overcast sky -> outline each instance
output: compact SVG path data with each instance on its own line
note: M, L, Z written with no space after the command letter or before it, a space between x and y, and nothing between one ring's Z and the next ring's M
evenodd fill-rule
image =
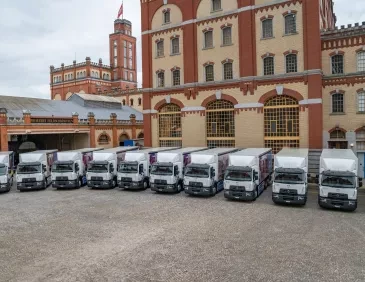
M79 62L84 61L86 56L90 56L93 62L97 62L100 57L105 64L109 64L108 47L109 35L113 30L113 22L116 17L122 0L1 0L0 17L0 29L1 33L0 48L0 95L50 98L49 81L49 65L60 67L62 62L69 66L75 58ZM337 26L365 21L365 0L335 0L335 11L338 19ZM141 83L141 47L140 26L140 0L124 0L124 17L133 22L133 33L137 38L138 78Z

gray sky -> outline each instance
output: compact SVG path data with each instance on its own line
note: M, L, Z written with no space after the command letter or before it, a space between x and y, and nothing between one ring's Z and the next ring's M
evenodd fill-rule
M113 30L113 22L116 17L122 0L1 0L0 17L0 28L1 32L0 49L0 95L50 98L49 81L49 65L59 67L63 61L66 65L72 64L76 53L76 58L78 62L84 61L86 56L90 56L93 62L97 62L100 57L105 64L109 64L108 47L108 36ZM337 26L365 21L365 0L335 0L335 11L338 19ZM139 83L141 83L141 72L140 0L124 0L124 17L133 22L133 34L137 37L138 75Z

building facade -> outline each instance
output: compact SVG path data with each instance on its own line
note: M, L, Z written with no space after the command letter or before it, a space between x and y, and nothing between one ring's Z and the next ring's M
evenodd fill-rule
M143 110L145 130L145 144L149 146L201 146L272 147L276 152L285 146L318 149L329 147L351 147L365 149L363 123L365 76L365 24L335 28L336 18L333 12L333 2L329 0L185 0L141 0L143 72Z
M91 57L86 57L85 62L77 63L75 59L72 65L65 66L62 62L61 67L57 68L50 66L50 77L51 99L58 100L65 100L70 97L73 93L84 93L104 95L112 95L126 90L138 88L137 87L136 38L132 36L132 23L125 19L118 19L114 21L114 32L109 35L109 50L110 58L109 65L105 65L101 59L96 63L91 61ZM130 105L131 98L124 97L125 105ZM137 106L139 96L134 98Z

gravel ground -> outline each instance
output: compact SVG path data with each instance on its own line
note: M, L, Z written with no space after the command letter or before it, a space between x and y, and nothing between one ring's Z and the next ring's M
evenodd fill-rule
M187 196L183 193L176 195L166 195L156 194L150 190L135 192L116 189L103 191L84 188L78 190L60 191L50 188L44 191L19 193L14 189L9 193L0 195L0 254L1 262L0 281L196 281L365 281L365 193L360 193L358 210L353 213L323 210L318 207L316 189L311 189L306 207L295 207L277 206L272 203L270 191L265 191L255 203L232 202L225 200L222 193L212 198L196 198Z

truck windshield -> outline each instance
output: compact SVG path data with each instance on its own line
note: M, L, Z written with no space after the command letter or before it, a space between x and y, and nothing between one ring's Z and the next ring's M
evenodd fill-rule
M326 186L342 188L354 188L355 186L355 177L353 176L342 176L330 175L326 175L324 174L322 178L322 182L321 184L322 186Z
M169 166L153 165L151 170L151 174L158 175L172 175L173 173L173 165Z
M204 178L208 178L209 176L209 168L189 166L186 168L185 175L186 176L191 177Z
M17 168L17 174L27 174L40 173L41 171L41 164L19 164Z
M304 182L303 177L304 179L304 177L303 173L288 173L290 172L280 173L276 172L275 175L275 182L279 183L298 184L303 184Z
M3 175L5 175L7 170L7 167L4 165L0 165L0 176Z
M88 172L103 173L108 172L108 164L93 163L91 164L90 165L88 169Z
M237 170L232 170L228 169L225 174L225 178L226 180L241 181L251 181L252 177L252 171Z
M73 172L73 164L71 163L57 163L52 166L52 172Z
M119 170L117 171L124 173L137 173L138 171L138 165L137 163L133 164L129 163L124 163L119 166Z

